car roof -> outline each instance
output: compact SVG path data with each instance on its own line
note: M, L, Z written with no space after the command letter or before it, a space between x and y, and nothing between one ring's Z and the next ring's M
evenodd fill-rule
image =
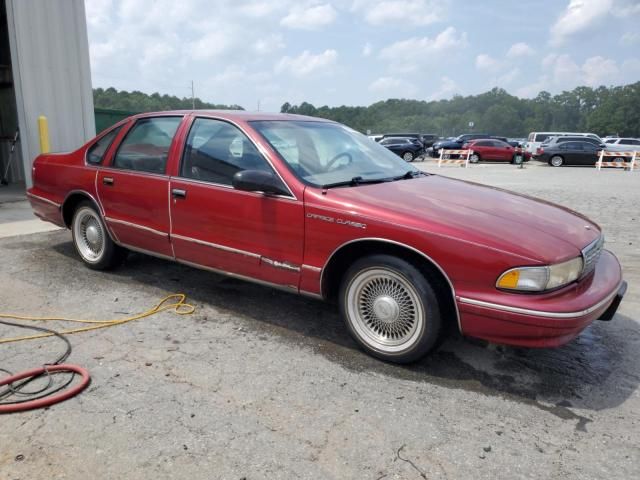
M282 113L252 112L241 110L172 110L166 111L147 112L131 116L131 118L141 118L159 116L184 115L193 114L198 116L220 118L229 120L248 121L254 121L258 120L269 121L281 121L285 120L294 121L309 121L331 123L335 123L333 121L321 118L294 114Z

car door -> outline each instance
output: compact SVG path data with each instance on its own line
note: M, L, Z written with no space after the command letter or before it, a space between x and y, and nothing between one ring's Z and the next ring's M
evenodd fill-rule
M194 119L186 139L177 176L170 179L171 201L171 239L176 258L183 263L193 264L235 275L259 280L293 289L298 288L303 255L304 225L304 211L302 202L291 193L286 195L268 195L258 192L239 191L232 187L234 173L245 170L258 170L278 174L252 142L237 126L222 120L202 117ZM290 191L283 181L282 189Z
M173 142L175 133L183 118L182 116L141 117L131 126L118 146L109 165L99 169L96 179L98 196L105 214L105 220L119 243L131 249L169 257L173 257L169 236L169 185L166 167L169 156L174 154L176 147Z
M597 145L589 142L580 142L582 146L583 151L579 161L581 165L595 165L598 159L598 153L600 149Z
M495 149L496 156L495 159L501 161L511 161L513 156L512 147L508 143L498 140L494 140L493 142Z
M578 165L582 164L582 158L584 153L583 148L582 142L576 142L571 141L567 142L563 142L559 144L559 148L562 152L562 156L564 157L565 164L574 165Z

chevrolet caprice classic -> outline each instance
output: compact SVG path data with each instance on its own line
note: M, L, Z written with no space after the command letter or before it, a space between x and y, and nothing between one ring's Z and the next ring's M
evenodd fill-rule
M77 254L90 269L109 269L120 265L131 250L337 303L351 336L370 354L391 362L412 362L429 353L450 328L490 342L529 347L552 347L568 342L596 319L611 320L627 287L615 255L603 248L604 236L598 225L578 213L553 204L503 190L424 173L356 131L335 122L303 116L223 111L176 111L135 115L117 124L72 153L40 155L34 162L29 198L37 217L70 229Z

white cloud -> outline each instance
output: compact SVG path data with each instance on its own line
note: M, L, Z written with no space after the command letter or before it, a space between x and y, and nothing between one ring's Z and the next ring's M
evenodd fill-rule
M450 78L446 76L442 76L440 80L440 87L429 96L429 100L436 100L449 97L453 94L459 92L460 88L456 82Z
M487 54L480 54L476 56L475 65L477 69L482 70L495 70L501 67L501 62L495 59Z
M507 52L506 56L509 58L516 58L521 57L530 56L535 54L535 50L526 43L522 42L519 42L512 45Z
M551 45L559 46L566 42L567 38L592 27L600 21L604 21L605 17L613 7L613 0L570 0L569 4L551 28Z
M404 98L415 95L417 91L416 87L408 81L394 77L386 76L388 77L381 77L377 79L369 85L369 91L379 93L383 93L389 95L395 95Z
M419 62L431 62L434 56L436 56L466 47L468 45L466 32L459 34L454 27L448 27L437 35L435 38L423 37L416 37L401 41L396 42L382 49L379 56L383 59L390 61L396 67L406 71L411 71L416 69Z
M306 7L297 5L292 8L288 15L283 18L280 23L283 26L294 29L312 30L316 30L329 25L334 22L337 16L337 12L332 5L328 4L317 5Z
M596 56L587 59L581 68L582 72L582 77L586 85L594 87L615 82L619 75L619 69L616 62L611 59L607 59L600 56Z
M306 50L297 57L284 56L277 64L275 68L277 73L288 73L297 77L302 77L317 71L321 71L328 72L337 63L338 53L332 49L326 49L323 53L317 54L313 54Z
M618 0L615 7L611 12L615 17L625 18L634 15L640 15L640 3L636 0Z
M632 46L632 45L640 43L640 32L625 32L620 39L620 43L625 46Z
M367 42L364 46L362 51L362 55L365 57L369 57L372 53L373 52L373 48L371 44Z
M497 78L496 85L501 86L507 86L513 83L513 82L521 73L519 68L514 68L505 73Z
M432 24L443 20L449 9L449 0L355 0L352 9L363 14L366 22L372 25L400 25L423 26Z
M267 36L259 39L254 42L253 47L256 53L264 55L264 54L268 54L281 49L285 47L285 43L282 35L273 33Z

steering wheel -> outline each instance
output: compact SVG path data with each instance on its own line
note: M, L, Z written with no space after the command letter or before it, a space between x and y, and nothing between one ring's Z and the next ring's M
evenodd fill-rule
M345 151L338 154L331 159L327 164L325 168L325 171L330 171L332 166L336 163L338 159L344 157L348 158L348 162L347 165L351 164L353 161L353 159L350 153Z

